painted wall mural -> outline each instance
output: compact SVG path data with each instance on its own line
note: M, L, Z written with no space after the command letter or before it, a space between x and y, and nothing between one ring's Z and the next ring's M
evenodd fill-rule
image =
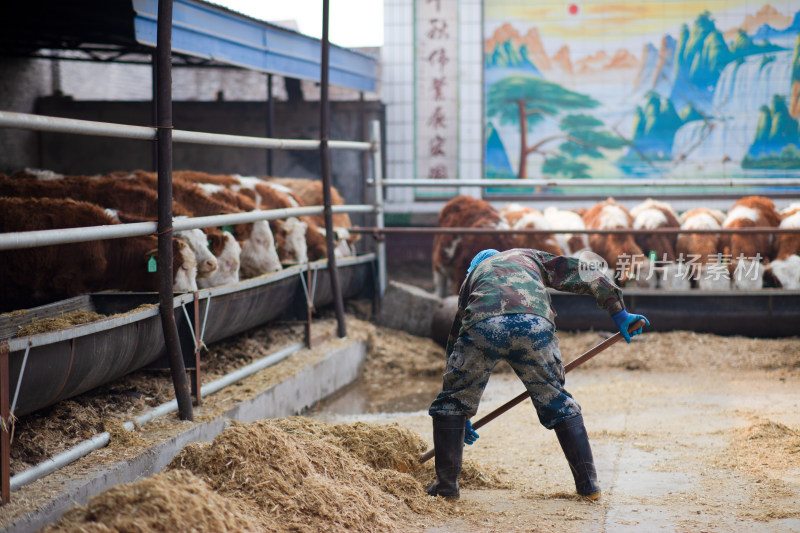
M677 1L673 0L557 1L485 0L484 22L485 169L488 178L583 178L800 177L800 1L760 3L744 0Z

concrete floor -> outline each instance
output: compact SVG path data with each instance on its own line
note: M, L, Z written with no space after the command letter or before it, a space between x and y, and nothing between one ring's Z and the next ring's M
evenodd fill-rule
M583 532L702 531L748 532L753 531L800 532L800 435L756 438L762 424L783 424L796 431L800 424L800 379L767 371L663 373L581 369L568 376L567 388L581 404L594 453L604 497L597 503L576 499L571 475L554 434L541 427L529 402L521 404L480 430L481 439L473 446L465 448L465 459L472 459L489 469L502 471L511 489L463 490L461 499L454 503L465 513L463 517L432 520L426 532L540 531ZM398 401L382 400L383 408L393 412L358 414L376 408L365 395L364 385L354 385L312 411L312 416L328 421L351 421L396 422L430 439L430 420L425 410L439 388L439 380L417 380L398 393ZM521 392L523 388L514 375L492 375L476 420Z

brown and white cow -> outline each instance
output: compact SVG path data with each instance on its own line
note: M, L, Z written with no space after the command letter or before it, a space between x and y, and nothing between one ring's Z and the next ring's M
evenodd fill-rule
M289 190L282 186L271 186L259 178L236 175L227 175L211 174L195 171L176 171L175 178L195 184L211 197L235 205L244 211L250 211L254 209L277 209L300 206ZM272 219L269 223L274 239L277 254L282 265L301 264L306 263L309 259L314 260L326 257L324 237L316 228L315 224L306 217L289 217L285 219Z
M18 173L17 177L25 177L30 179L10 179L0 178L0 196L30 198L66 198L93 203L107 210L117 222L127 223L154 220L158 217L157 193L149 188L129 181L102 177L68 176L53 177L43 173L23 174ZM217 260L208 249L206 236L199 230L188 230L184 232L177 232L176 237L187 243L195 253L197 265L197 278L205 278L217 268ZM176 215L184 216L189 213L176 201L172 207Z
M590 234L589 239L590 248L607 262L609 268L621 283L625 283L631 280L639 280L643 286L654 287L657 281L652 264L644 255L631 234L623 233L619 234ZM587 229L632 229L633 218L628 210L612 198L608 198L605 202L598 203L586 211L583 216Z
M800 289L800 233L779 234L775 242L776 254L775 259L768 265L767 269L780 287L787 289ZM792 204L780 212L781 220L779 228L800 229L800 202Z
M584 221L580 214L571 210L561 210L555 207L549 206L543 212L544 217L553 230L585 230L586 226ZM554 233L555 240L564 253L571 256L574 256L585 250L590 250L588 236L584 233Z
M322 181L318 180L299 178L285 178L267 177L265 181L267 185L286 194L297 201L299 206L324 206L323 185ZM335 234L334 241L334 253L340 258L355 255L355 243L360 239L360 235L350 233L352 225L349 215L345 213L336 213L331 216ZM316 226L318 232L322 234L324 238L326 232L324 216L321 214L308 217L314 222L309 227ZM345 205L344 199L335 187L331 187L331 205Z
M647 229L672 228L676 229L680 227L679 217L677 213L668 203L649 198L643 202L632 208L630 212L633 219L633 229ZM658 260L672 262L676 257L675 251L677 234L645 234L639 233L634 238L637 244L648 256L654 251Z
M6 309L34 305L91 292L106 290L137 291L156 291L158 287L157 274L148 270L149 261L157 256L158 242L153 235L118 239L108 239L97 241L0 252L0 282L4 296L2 305ZM0 232L14 232L117 224L101 207L94 204L66 199L29 199L0 197ZM188 245L177 239L173 239L174 291L185 292L197 290L195 258Z
M482 250L487 249L507 250L515 247L510 234L465 234L461 235L451 234L437 234L434 238L432 259L435 293L441 297L457 293L466 276L467 269L473 257ZM510 229L509 225L488 202L467 196L457 196L446 203L438 215L437 226L444 228L454 227Z
M242 277L247 278L281 270L272 232L269 225L266 221L258 221L250 223L232 225L233 232L236 239L242 243L240 273ZM173 198L196 217L209 216L242 212L237 206L209 196L195 184L181 179L175 179L173 183ZM153 172L135 171L130 173L128 178L138 183L142 183L153 189L157 189L157 178Z
M512 203L504 206L499 213L513 229L529 229L548 230L552 227L541 211L524 206L518 203ZM557 255L564 255L564 252L557 242L553 234L527 234L521 233L512 235L514 247L534 249Z
M231 232L227 231L222 231L217 228L207 228L207 235L209 242L209 248L217 260L217 269L205 278L197 278L199 288L207 288L239 282L240 275L241 255L241 247Z
M662 287L666 289L688 289L691 281L695 281L698 288L702 290L725 290L730 288L730 275L722 261L720 235L715 233L679 233L676 243L677 263L665 269ZM688 230L710 230L721 229L721 225L724 220L724 215L721 211L707 208L695 208L680 215L681 229Z
M730 258L732 274L732 287L748 291L763 288L763 280L764 270L772 255L774 235L767 233L762 234L723 234L721 238L724 255ZM751 196L737 200L727 214L722 228L732 229L749 228L771 228L778 227L781 219L775 209L774 203L769 198L758 196Z

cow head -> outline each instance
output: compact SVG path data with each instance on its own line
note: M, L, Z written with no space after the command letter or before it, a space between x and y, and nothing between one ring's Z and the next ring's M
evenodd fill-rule
M198 283L199 287L204 288L234 283L238 282L240 269L242 248L230 232L225 231L218 233L210 234L209 239L211 243L210 247L216 258L218 266L216 271L206 278L198 279Z
M178 239L173 239L173 275L174 273L173 288L174 292L192 292L198 289L196 280L197 274L197 264L194 252L186 243Z
M209 249L209 244L207 235L201 229L192 229L175 232L175 237L186 243L195 255L197 267L197 279L208 278L218 267L217 260Z
M257 221L252 223L250 232L242 247L241 260L241 273L244 278L252 277L281 270L280 261L275 246L274 238L268 222L266 221Z

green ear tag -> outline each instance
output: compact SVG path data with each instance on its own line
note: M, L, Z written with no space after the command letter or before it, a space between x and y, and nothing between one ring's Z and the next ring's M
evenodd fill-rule
M656 262L657 260L657 255L655 251L651 250L649 253L648 257L651 262Z
M232 234L233 234L233 226L231 225L226 225L221 227L221 231L226 231Z
M147 263L147 269L149 273L152 273L157 271L157 263L156 259L154 255L151 255Z

